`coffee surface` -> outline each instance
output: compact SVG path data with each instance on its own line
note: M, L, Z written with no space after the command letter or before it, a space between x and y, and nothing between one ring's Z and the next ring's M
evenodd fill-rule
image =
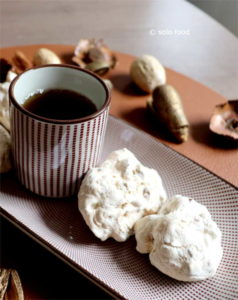
M97 111L95 104L88 98L76 92L64 89L50 89L52 90L47 90L42 93L37 93L27 98L23 105L24 108L33 113L39 116L52 119L59 120L71 120L80 118L85 117L94 113Z

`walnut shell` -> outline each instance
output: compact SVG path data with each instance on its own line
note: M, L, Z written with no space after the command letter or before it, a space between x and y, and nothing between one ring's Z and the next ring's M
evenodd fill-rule
M151 93L155 88L156 87L162 85L166 83L166 73L164 68L158 60L154 57L150 55L143 55L142 57L138 58L132 62L130 69L130 75L132 79L137 86L144 91L148 93Z
M98 75L102 75L108 72L109 70L114 68L117 62L117 59L115 55L107 45L105 45L102 39L97 40L95 39L80 39L75 49L74 54L72 61L81 67L86 68L98 74Z
M238 100L230 100L225 103L216 106L214 111L211 117L209 127L211 131L219 135L233 139L238 141Z

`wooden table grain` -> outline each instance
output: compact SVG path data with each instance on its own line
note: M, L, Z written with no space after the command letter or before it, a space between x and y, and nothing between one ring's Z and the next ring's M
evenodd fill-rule
M76 44L80 38L102 38L112 49L134 55L149 54L155 55L164 65L197 80L213 89L228 99L238 98L238 41L236 37L209 16L184 0L99 0L70 0L66 1L56 0L10 0L6 1L0 0L0 46L5 47L14 45L37 44ZM26 236L5 220L1 219L1 264L22 270L20 275L23 281L25 293L27 300L38 299L111 299L109 296Z

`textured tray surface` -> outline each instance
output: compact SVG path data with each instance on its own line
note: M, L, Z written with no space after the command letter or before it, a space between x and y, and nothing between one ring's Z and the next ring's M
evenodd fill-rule
M13 176L6 176L1 179L0 201L1 213L59 256L84 273L116 296L128 299L169 299L173 298L184 299L232 299L237 297L238 267L238 250L237 243L238 223L238 193L235 188L188 159L148 135L143 133L120 120L110 116L101 160L105 158L111 151L124 147L132 151L145 165L157 169L161 175L169 195L180 194L195 198L199 202L206 205L222 231L224 252L223 258L215 277L205 281L194 283L185 283L176 281L162 274L149 264L148 256L139 254L135 250L135 241L133 236L126 243L118 243L112 240L101 242L95 238L85 224L77 209L77 200L52 200L35 196L27 191L19 185Z

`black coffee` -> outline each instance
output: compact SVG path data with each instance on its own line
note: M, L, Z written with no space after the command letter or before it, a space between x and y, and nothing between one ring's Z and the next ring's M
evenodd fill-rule
M91 100L84 96L76 92L64 89L50 89L52 90L47 90L42 93L37 93L27 99L23 105L24 108L33 113L40 116L47 118L59 120L70 120L85 117L96 112L97 110L96 106Z

